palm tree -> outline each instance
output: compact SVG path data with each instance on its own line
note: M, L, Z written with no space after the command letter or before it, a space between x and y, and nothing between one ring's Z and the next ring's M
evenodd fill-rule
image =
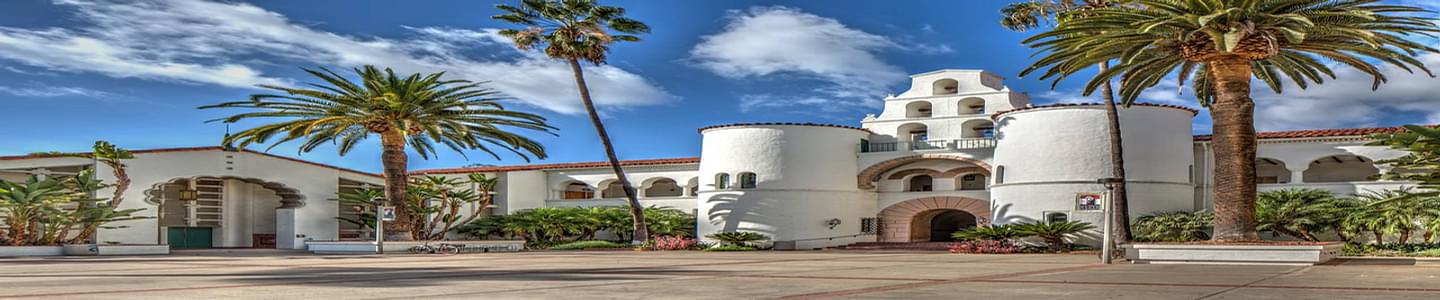
M522 0L520 6L496 5L497 8L507 13L492 18L519 25L524 28L500 30L499 34L512 39L516 47L522 50L533 49L542 49L547 56L567 62L571 68L581 100L605 150L608 161L627 198L634 228L633 243L640 244L648 238L641 205L638 201L636 191L625 175L608 134L595 108L583 75L581 60L598 65L606 62L610 45L619 42L634 42L640 39L634 34L649 33L649 27L644 23L624 17L625 8L600 5L593 0Z
M1374 89L1387 79L1367 57L1409 71L1416 69L1431 74L1415 57L1422 51L1440 53L1436 49L1403 37L1439 32L1432 19L1412 15L1429 11L1405 5L1378 4L1376 0L1136 0L1127 5L1088 9L1085 17L1068 20L1024 42L1041 51L1042 57L1020 74L1043 72L1041 78L1059 81L1101 62L1114 62L1111 68L1094 75L1084 88L1086 96L1113 78L1119 77L1121 103L1132 104L1141 92L1178 73L1178 82L1192 80L1198 102L1211 110L1215 165L1216 241L1257 240L1255 218L1256 184L1254 160L1257 144L1254 126L1254 103L1250 97L1250 79L1258 79L1279 93L1286 78L1302 88L1335 76L1329 66L1321 63L1320 58L1335 60L1374 77Z
M1307 241L1319 241L1315 233L1332 228L1334 224L1340 222L1339 215L1335 212L1338 208L1333 194L1328 191L1316 189L1305 189L1297 188L1263 192L1258 194L1257 207L1257 230L1267 230Z
M1066 243L1065 238L1096 228L1093 224L1077 221L1064 221L1062 222L1042 222L1024 223L1016 225L1016 229L1020 234L1038 237L1045 241L1049 249L1056 252L1068 249L1068 243Z
M306 84L311 88L292 88L268 85L258 86L283 94L254 94L247 100L204 106L199 108L240 108L256 110L214 120L230 123L251 119L280 119L275 122L238 132L224 138L225 146L239 142L240 149L252 143L271 143L269 149L287 142L304 139L298 151L308 152L325 143L337 144L340 155L344 155L372 134L380 136L387 202L397 208L397 221L385 224L390 239L411 240L412 214L406 210L406 192L409 182L406 149L411 148L426 160L435 154L436 142L464 156L463 150L478 150L499 159L498 151L507 151L529 161L531 157L546 158L544 147L532 139L507 130L514 128L550 133L552 129L541 116L507 109L500 105L499 94L477 82L443 79L444 73L400 75L391 70L368 65L354 70L361 82L355 82L327 69L304 71L325 82Z
M1128 243L1133 237L1130 225L1127 191L1124 178L1126 178L1124 163L1123 142L1118 114L1118 110L1110 82L1106 80L1101 87L1101 94L1105 105L1110 146L1111 177L1121 179L1115 183L1111 193L1114 224L1114 242L1121 244ZM1086 16L1084 10L1117 5L1113 2L1104 0L1032 0L1008 5L1001 10L1002 15L1001 26L1014 31L1026 31L1040 27L1042 23L1052 23L1073 18L1082 18ZM1109 68L1109 62L1105 61L1097 64L1101 73Z
M106 141L96 141L92 148L92 152L84 153L44 152L30 154L33 156L56 157L76 157L80 158L91 159L99 163L104 164L111 169L113 175L116 179L112 196L109 201L111 208L118 208L123 198L125 192L129 187L131 180L126 171L126 167L122 160L130 159L134 159L133 155L130 151L119 147Z
M1395 190L1368 191L1357 194L1357 198L1361 199L1365 204L1358 215L1362 216L1365 227L1370 230L1376 235L1377 243L1382 243L1385 234L1397 234L1399 243L1407 243L1415 230L1427 229L1427 221L1433 219L1440 210L1440 203L1427 193L1417 191L1409 187L1403 187Z

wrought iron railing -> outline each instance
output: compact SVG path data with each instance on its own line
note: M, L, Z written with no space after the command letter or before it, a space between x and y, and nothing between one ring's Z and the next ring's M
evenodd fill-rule
M962 138L964 139L944 140L909 141L891 142L866 142L860 144L860 152L865 153L894 152L904 149L909 151L924 150L949 149L981 149L992 148L996 146L996 140L992 138Z

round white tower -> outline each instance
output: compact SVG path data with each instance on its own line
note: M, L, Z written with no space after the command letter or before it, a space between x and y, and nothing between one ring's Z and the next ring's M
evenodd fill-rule
M699 174L700 188L697 197L699 212L699 234L703 236L718 232L748 231L766 234L781 248L809 249L857 242L874 236L861 236L861 219L874 216L876 209L873 193L859 190L854 182L858 173L857 150L861 139L871 136L869 132L859 128L817 124L758 123L713 126L699 129L703 137Z
M1068 104L1025 108L996 113L998 143L995 149L994 183L990 187L995 223L999 224L1063 219L1089 222L1098 226L1102 223L1102 212L1078 203L1081 193L1102 194L1106 189L1096 180L1112 177L1108 129L1104 107L1099 104ZM1192 181L1193 147L1191 120L1197 111L1184 107L1152 104L1137 104L1119 110L1126 168L1128 198L1132 218L1163 211L1194 210L1194 190Z

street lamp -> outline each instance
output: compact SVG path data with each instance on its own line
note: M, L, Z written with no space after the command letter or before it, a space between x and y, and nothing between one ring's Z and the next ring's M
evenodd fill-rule
M1105 197L1102 211L1103 217L1102 242L1101 259L1103 264L1112 264L1113 249L1114 215L1112 206L1113 200L1113 191L1120 183L1124 182L1124 178L1118 178L1108 177L1098 179L1097 183L1104 185L1107 191Z

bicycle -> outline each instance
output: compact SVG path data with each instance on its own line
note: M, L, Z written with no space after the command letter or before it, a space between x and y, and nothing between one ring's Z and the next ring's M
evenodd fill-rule
M410 252L416 254L459 254L464 245L460 245L445 243L441 243L434 245L427 243L426 244L414 246L409 249Z

